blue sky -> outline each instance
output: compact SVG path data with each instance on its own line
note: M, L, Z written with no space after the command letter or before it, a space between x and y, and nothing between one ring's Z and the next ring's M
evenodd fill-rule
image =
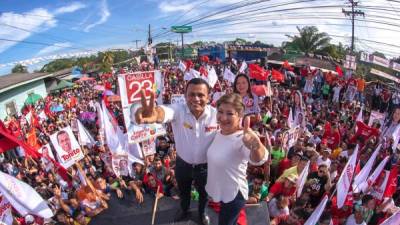
M349 44L351 32L350 21L342 14L341 10L345 5L345 0L322 0L308 1L280 0L260 1L256 4L244 6L243 1L237 0L89 0L85 1L49 0L0 0L0 74L9 73L14 64L19 61L28 66L30 70L41 68L49 60L63 54L67 56L80 55L111 48L135 48L134 39L141 39L140 46L144 44L147 38L146 32L148 24L152 25L154 35L165 31L160 28L183 24L186 22L201 18L198 22L193 23L193 32L184 39L189 42L197 40L208 40L222 41L239 37L245 38L253 41L258 40L277 45L286 40L285 34L295 34L296 26L315 25L321 30L333 35L331 42ZM356 30L356 35L359 39L356 44L356 48L371 52L377 50L385 53L389 56L399 56L400 48L400 26L395 26L400 19L400 3L386 0L360 0L360 4L366 13L365 19L360 16ZM180 37L176 34L165 34L154 40L155 42L164 41L175 41ZM235 10L221 11L239 5L243 6ZM383 7L389 11L378 11ZM381 42L392 44L383 46ZM257 1L247 1L252 4ZM370 22L374 20L379 22Z

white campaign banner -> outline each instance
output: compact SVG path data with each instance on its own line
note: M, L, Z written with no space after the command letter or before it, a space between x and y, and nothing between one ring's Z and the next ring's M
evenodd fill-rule
M163 135L167 132L162 124L146 124L140 125L136 124L135 119L135 113L138 108L141 107L140 100L140 92L143 88L145 90L145 94L147 98L150 96L150 92L154 91L158 94L162 94L162 90L158 90L158 87L163 87L163 85L158 83L163 80L159 77L162 76L161 72L156 70L157 71L151 71L137 72L129 74L123 74L118 77L118 82L120 89L120 93L121 101L123 109L123 113L126 129L127 127L128 141L130 143L138 143L149 139L158 136Z
M30 186L14 177L0 171L0 192L21 215L25 216L29 214L35 215L44 218L49 218L53 217L53 213L47 204L47 202Z
M182 94L172 94L171 97L171 104L186 104L185 96Z
M126 154L113 154L112 157L112 166L113 170L117 177L122 176L128 176L129 174L129 170L128 165L129 167L128 155Z
M368 126L371 126L374 121L378 121L380 124L382 128L384 126L384 122L386 117L385 113L381 113L378 111L371 111L370 117L369 119Z
M50 136L50 139L57 153L60 160L61 165L65 168L69 168L71 166L76 162L77 162L85 157L75 137L72 132L71 128L68 126L55 133Z
M337 191L337 204L338 208L342 208L345 202L349 189L351 185L352 179L354 175L354 171L356 166L356 161L358 153L358 150L359 146L357 145L354 151L349 160L345 166L342 172L336 185Z
M11 211L12 207L8 200L0 194L0 224L3 223L7 225L12 225L13 221L13 217Z
M155 139L148 139L150 140L143 141L142 144L142 149L145 156L151 155L156 153L156 148Z
M43 155L41 159L42 163L45 167L46 171L52 170L50 169L53 168L54 165L53 164L52 159L55 160L55 158L51 149L50 144L45 144L47 145L43 145L40 149L39 147L38 152Z

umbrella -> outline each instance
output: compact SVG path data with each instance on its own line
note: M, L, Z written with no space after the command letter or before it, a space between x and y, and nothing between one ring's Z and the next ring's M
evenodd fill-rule
M51 111L54 112L60 112L64 110L64 108L62 104L61 104L59 105L58 105L51 107Z
M107 99L110 103L111 102L121 101L121 100L120 96L116 95L111 95L113 96L108 96Z
M83 121L84 120L94 121L96 117L96 113L94 112L83 112L81 114L80 112L80 117Z
M43 98L38 94L32 93L30 94L29 94L27 99L25 101L25 105L33 105L39 100Z
M102 85L98 85L94 86L95 91L96 90L103 91L105 90L105 87Z
M77 82L82 82L91 81L95 80L95 78L86 76L83 76L83 77L76 81Z
M103 94L107 96L111 96L116 95L110 90L105 90Z

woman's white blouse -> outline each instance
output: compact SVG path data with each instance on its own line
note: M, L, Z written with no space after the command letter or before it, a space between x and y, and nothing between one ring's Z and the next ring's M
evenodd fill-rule
M247 163L249 162L255 165L262 165L268 158L268 153L266 150L264 159L256 163L251 161L250 156L250 150L242 143L243 131L239 131L229 135L222 135L219 130L207 152L208 172L206 190L213 201L227 203L234 200L239 190L245 199L248 200L248 185L246 177Z

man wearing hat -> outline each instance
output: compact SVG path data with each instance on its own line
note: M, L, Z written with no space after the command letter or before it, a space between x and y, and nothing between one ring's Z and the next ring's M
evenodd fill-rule
M328 167L329 170L329 168L331 163L331 159L330 161L329 157L331 153L331 149L330 148L326 148L321 150L321 154L318 158L317 160L317 164L318 166L324 164Z

